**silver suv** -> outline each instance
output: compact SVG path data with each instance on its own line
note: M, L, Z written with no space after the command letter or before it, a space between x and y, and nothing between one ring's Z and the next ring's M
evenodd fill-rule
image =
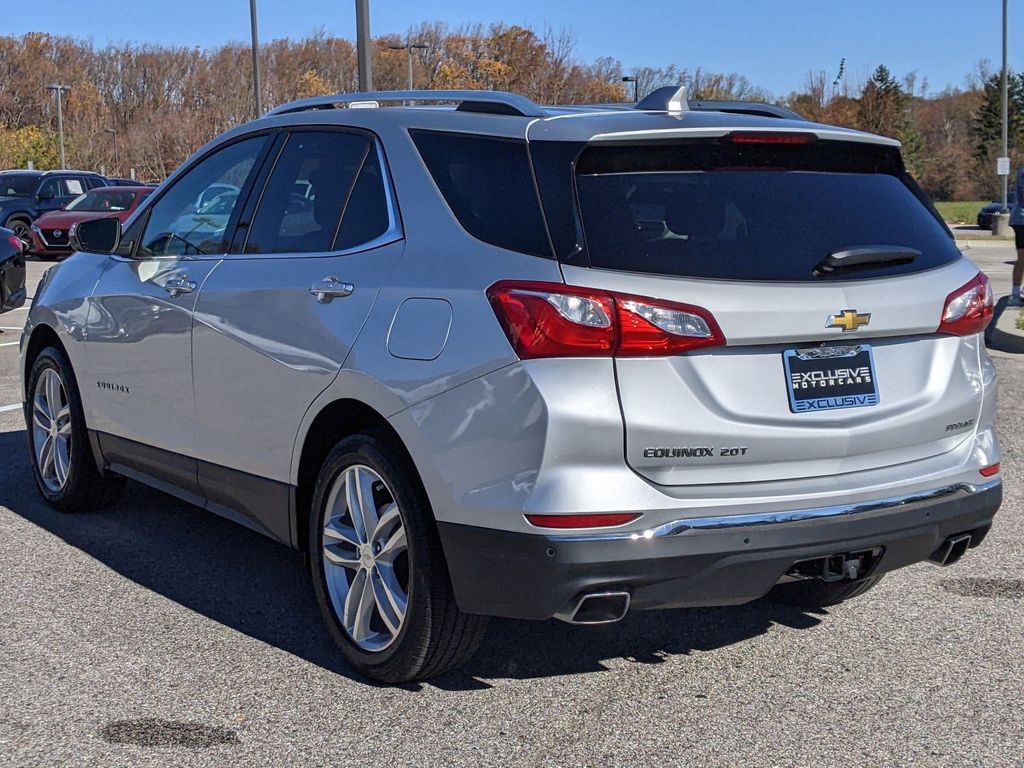
M78 225L74 257L48 271L36 294L21 346L29 443L39 490L49 503L68 512L96 508L131 477L308 552L313 584L330 632L351 667L372 678L391 682L427 678L462 664L480 643L489 615L593 624L619 620L631 609L739 604L767 595L804 606L825 606L867 591L888 571L927 559L947 565L981 542L1001 501L998 442L993 428L996 378L981 335L993 312L989 282L961 253L889 139L803 121L762 104L694 104L671 88L631 107L541 107L519 96L489 92L398 92L325 97L288 104L211 142L168 179L123 227L113 218ZM434 105L381 107L417 99Z

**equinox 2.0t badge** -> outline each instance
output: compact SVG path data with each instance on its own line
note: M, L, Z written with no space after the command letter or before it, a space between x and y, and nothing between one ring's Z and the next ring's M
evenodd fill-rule
M871 313L861 314L855 310L847 309L838 314L830 315L826 324L826 328L841 328L843 332L854 331L861 327L870 324Z

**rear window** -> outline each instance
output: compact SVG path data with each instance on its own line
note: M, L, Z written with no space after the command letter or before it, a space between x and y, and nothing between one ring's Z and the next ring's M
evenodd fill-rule
M523 141L450 133L411 131L412 137L430 173L460 225L473 237L496 246L533 255L552 257L531 167L527 145Z
M895 148L821 140L805 146L771 145L731 146L705 141L701 143L620 147L592 147L583 152L577 165L576 186L589 261L592 267L698 278L762 281L811 281L872 278L917 272L952 262L961 256L947 231L912 189ZM829 271L819 268L829 256L856 248L919 250L914 258Z

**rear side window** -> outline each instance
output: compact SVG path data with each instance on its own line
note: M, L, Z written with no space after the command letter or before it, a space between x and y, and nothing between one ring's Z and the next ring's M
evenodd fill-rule
M346 206L335 246L338 251L357 247L385 234L391 227L391 220L385 187L384 174L380 164L380 158L376 147L371 147L367 155Z
M551 257L551 252L532 172L527 145L521 141L461 134L411 131L414 142L434 180L459 223L473 237L496 246L533 255Z
M275 164L251 225L245 249L245 253L305 253L326 252L331 250L357 174L373 145L366 135L338 132L296 132L289 137Z
M577 165L576 186L587 249L592 267L698 278L763 281L809 281L862 279L912 273L949 263L961 257L947 231L915 193L894 148L820 141L808 146L773 145L732 147L710 142L640 147L593 147L583 152ZM893 260L836 270L820 269L829 255L861 248L887 249L920 251L913 259Z

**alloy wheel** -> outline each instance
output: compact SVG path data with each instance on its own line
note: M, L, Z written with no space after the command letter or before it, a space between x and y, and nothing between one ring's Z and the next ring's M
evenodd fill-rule
M52 368L45 368L38 377L32 399L33 441L36 465L44 484L52 492L58 493L66 484L70 470L72 430L70 407L65 389L58 372Z
M406 532L397 501L381 476L367 465L353 465L344 469L334 482L327 500L327 509L322 535L323 565L328 592L336 615L349 638L362 650L375 653L386 649L397 639L405 619L409 598L409 556Z

